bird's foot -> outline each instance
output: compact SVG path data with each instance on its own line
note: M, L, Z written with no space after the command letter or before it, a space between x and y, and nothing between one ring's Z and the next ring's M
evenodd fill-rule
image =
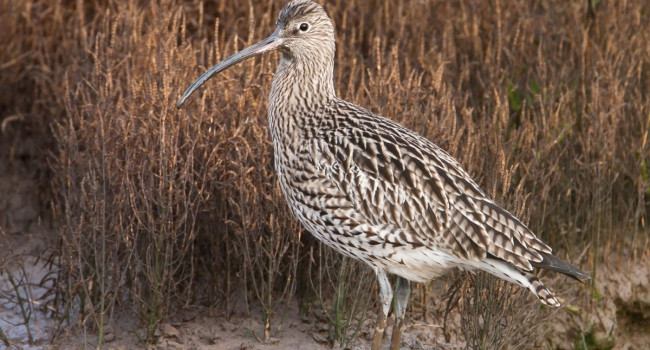
M396 319L395 323L393 327L391 339L391 345L390 349L393 350L400 350L402 332L403 320L404 319Z
M384 332L386 328L387 324L387 316L382 313L381 312L378 318L372 343L371 350L381 350L382 343Z

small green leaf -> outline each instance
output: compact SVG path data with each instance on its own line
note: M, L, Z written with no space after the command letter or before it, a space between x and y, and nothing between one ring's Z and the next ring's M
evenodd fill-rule
M513 84L510 84L508 88L508 99L510 104L510 108L515 111L517 111L521 110L522 95L521 94L514 86Z
M578 313L579 312L579 308L577 306L571 305L566 305L566 309L569 311L574 313Z
M598 300L602 298L603 296L598 290L595 285L590 288L590 289L592 296L592 297L594 300Z
M541 93L541 89L540 87L535 80L531 80L529 83L529 89L535 94L539 94Z

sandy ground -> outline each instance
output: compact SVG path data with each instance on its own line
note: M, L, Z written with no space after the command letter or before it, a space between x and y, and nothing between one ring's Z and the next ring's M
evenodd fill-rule
M259 313L254 310L250 318L242 313L237 313L227 320L221 315L210 316L210 310L200 308L190 313L186 312L182 320L162 324L159 328L158 337L158 342L149 348L158 349L222 349L226 350L239 349L330 349L327 343L327 325L319 320L302 317L298 314L296 305L291 305L279 331L273 335L269 341L265 343L259 339L263 332L263 327ZM436 334L427 329L427 325L412 325L405 331L404 349L457 349L462 348L456 344L435 343L436 345L428 345L418 338L420 334L425 333ZM128 334L125 330L120 330L120 335L116 337L112 334L108 335L107 349L134 349L143 348L136 337ZM344 348L349 349L368 349L370 342L370 331L373 321L369 318L360 336ZM46 348L50 349L57 349L84 348L82 339L72 339ZM388 340L385 340L385 348L388 349ZM93 339L87 339L91 345ZM343 348L335 345L334 348Z
M38 345L48 342L54 326L54 321L48 317L47 301L52 299L48 292L54 280L48 277L54 277L49 273L50 269L42 258L42 253L47 250L47 241L43 234L10 234L0 235L0 249L5 255L0 260L0 328L8 339L19 349L38 349L43 347ZM7 345L0 342L0 349ZM30 321L25 324L26 317ZM22 299L18 299L18 294Z

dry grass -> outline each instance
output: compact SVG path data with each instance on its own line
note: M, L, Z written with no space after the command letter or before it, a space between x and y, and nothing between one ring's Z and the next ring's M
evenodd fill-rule
M524 290L504 281L492 277L483 272L476 275L468 275L462 281L464 285L459 286L460 294L460 302L459 309L461 317L461 331L466 341L466 349L478 350L483 349L519 349L530 348L540 345L531 343L545 335L544 330L534 326L542 323L548 317L548 313L529 311L539 309L539 301Z
M306 302L314 301L309 281L316 280L323 267L304 263L314 242L292 219L276 184L266 121L266 98L278 56L272 53L233 68L212 81L180 112L173 105L189 83L213 63L269 34L283 1L241 3L168 0L159 2L65 2L0 0L0 71L2 132L0 154L9 164L31 161L43 191L44 210L52 208L61 246L59 296L61 317L70 328L89 327L101 333L117 309L134 310L140 315L143 341L153 342L156 325L172 310L191 304L208 304L231 313L239 300L262 305L266 321L265 340L277 329L270 322L294 295ZM596 275L598 264L611 252L629 249L635 254L647 252L650 212L649 145L650 113L650 6L643 0L597 2L593 19L582 1L395 1L335 0L325 4L339 35L335 83L341 96L398 121L436 142L456 157L487 191L526 222L561 255ZM576 258L589 245L588 253L581 261Z

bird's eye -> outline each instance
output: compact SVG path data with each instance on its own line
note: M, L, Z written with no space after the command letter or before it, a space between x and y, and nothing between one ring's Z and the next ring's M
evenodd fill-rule
M300 30L304 32L306 32L309 28L309 24L307 23L302 23L299 27Z

